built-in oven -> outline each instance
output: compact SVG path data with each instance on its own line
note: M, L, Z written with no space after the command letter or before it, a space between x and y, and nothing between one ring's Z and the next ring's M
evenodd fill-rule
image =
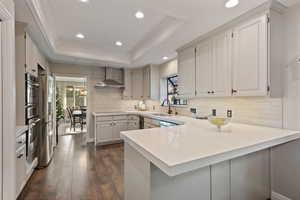
M25 84L26 86L25 91L26 89L25 100L25 112L26 124L28 125L29 129L27 132L26 137L26 155L27 165L30 167L36 156L36 150L37 136L40 131L40 127L39 123L40 123L39 113L38 108L39 110L39 88L40 84L39 83L38 78L37 78L29 73L26 73L25 78L26 83Z
M40 119L38 118L34 118L29 120L29 130L27 131L26 140L26 156L27 164L30 165L34 160L34 159L37 155L36 149L37 141L37 136L39 132L39 127Z
M32 75L28 73L26 73L25 77L26 83L26 87L25 104L25 108L28 109L35 111L34 109L31 108L38 107L38 103L39 89L39 83L37 78ZM27 119L27 116L26 117Z

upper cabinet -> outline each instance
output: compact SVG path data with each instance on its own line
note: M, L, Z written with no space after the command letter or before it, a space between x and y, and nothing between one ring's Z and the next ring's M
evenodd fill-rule
M196 96L199 97L203 97L211 95L213 90L212 87L213 78L212 80L213 69L212 62L213 62L212 51L212 42L213 41L209 40L198 45L196 52ZM181 78L181 73L180 76Z
M268 56L267 27L267 16L264 16L245 23L235 28L233 32L233 96L266 96L268 93Z
M29 35L30 34L25 33L26 49L26 58L25 63L26 69L25 67L26 72L31 74L37 77L38 75L38 74L37 55L37 51L38 51L36 46Z
M154 65L150 65L145 67L136 69L125 69L124 72L124 80L125 88L123 92L123 97L124 99L145 100L151 99L156 100L158 100L160 96L159 89L159 68Z
M197 45L196 58L196 97L212 97L231 96L231 74L229 61L230 53L230 49L231 33L225 32Z
M179 95L186 97L194 97L195 95L195 68L196 61L195 56L195 48L188 48L179 53L178 58L178 69L179 77L178 81L179 91Z
M140 69L141 68L132 70L132 98L136 100L143 99L144 92L143 91L143 83L144 85L143 78L144 72L142 68Z
M132 99L133 95L132 97L132 70L128 69L124 69L124 83L125 87L123 91L123 98L126 99Z
M259 14L252 11L252 17L248 13L238 18L207 35L194 44L179 50L178 55L179 82L180 94L189 97L220 97L243 96L259 96L282 97L282 70L283 72L282 51L282 27L282 15L280 11L280 4L275 7L268 8L266 12Z
M212 88L211 95L216 96L223 97L230 96L231 94L231 68L230 63L231 51L231 32L225 32L214 37L212 41L213 50L212 53Z

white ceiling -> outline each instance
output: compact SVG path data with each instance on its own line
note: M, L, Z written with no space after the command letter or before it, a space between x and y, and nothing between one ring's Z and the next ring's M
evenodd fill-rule
M56 62L66 62L99 65L109 64L114 66L133 67L141 66L147 64L158 64L163 62L162 57L167 55L170 59L176 57L176 49L205 33L262 4L268 0L240 0L240 5L231 9L226 9L224 6L225 0L113 0L106 1L100 0L89 0L89 3L83 3L78 0L16 0L16 17L18 21L23 21L31 25L27 28L45 54L52 60ZM137 20L134 15L137 10L143 11L146 17L142 20ZM300 1L298 0L282 0L285 4L289 6ZM84 34L86 38L82 40L76 38L75 35L80 32ZM125 44L121 47L114 46L114 42L119 40Z

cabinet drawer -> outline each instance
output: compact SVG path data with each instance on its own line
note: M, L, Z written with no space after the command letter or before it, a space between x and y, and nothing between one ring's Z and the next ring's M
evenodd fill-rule
M19 194L21 190L21 188L25 180L26 176L26 147L27 146L23 145L20 150L19 149L16 153L16 188L17 194Z
M122 120L127 120L127 115L121 115L119 116L113 116L113 120L117 121Z
M126 118L130 121L139 121L140 117L139 119L139 116L134 115L130 115Z
M98 122L107 121L112 121L113 119L113 117L111 116L99 116L97 117L96 118L97 123Z
M26 134L25 133L16 138L16 148L17 150L20 149L21 146L26 145Z

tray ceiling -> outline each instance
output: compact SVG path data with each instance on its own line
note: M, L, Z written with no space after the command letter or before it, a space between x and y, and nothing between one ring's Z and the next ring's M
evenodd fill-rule
M43 52L54 62L63 62L96 65L110 65L118 67L135 67L142 66L146 64L158 64L165 61L161 58L167 55L170 59L176 57L176 49L189 42L199 36L229 21L245 12L255 8L268 0L240 0L240 4L236 7L231 9L224 8L225 0L147 0L111 0L107 1L97 0L89 0L88 3L83 3L79 0L18 0L16 3L16 20L28 23L28 31L33 35L34 39ZM145 14L145 18L141 20L135 18L135 13L140 10ZM281 0L288 5L296 3L300 0ZM77 33L83 33L86 38L82 39L76 38ZM124 45L120 47L115 45L115 41L121 41Z

